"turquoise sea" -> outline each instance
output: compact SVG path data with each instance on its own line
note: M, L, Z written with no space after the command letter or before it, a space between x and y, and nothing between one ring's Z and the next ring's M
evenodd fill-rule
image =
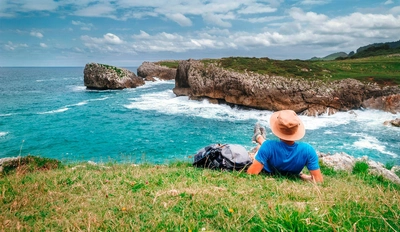
M148 82L142 87L131 89L104 91L86 90L83 84L83 67L59 68L0 68L0 158L30 154L59 159L63 161L126 162L135 162L164 163L177 160L191 161L190 156L203 147L212 143L238 143L249 149L254 146L251 142L253 126L257 121L266 126L269 139L278 139L269 131L269 117L273 112L245 108L211 104L207 101L192 101L185 97L176 97L173 93L174 81L164 81ZM301 116L306 126L307 132L302 141L309 143L318 151L325 153L345 152L355 157L367 156L371 159L384 163L392 163L400 165L400 129L383 125L384 121L399 118L400 114L395 114L371 110L356 110L352 113L341 112L331 116L308 117ZM127 68L136 73L136 68Z

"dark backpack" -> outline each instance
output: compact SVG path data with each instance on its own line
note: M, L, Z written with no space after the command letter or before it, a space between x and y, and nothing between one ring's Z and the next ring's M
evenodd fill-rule
M193 166L212 169L233 170L245 170L253 163L248 153L244 147L240 145L234 144L213 144L200 149L194 157Z

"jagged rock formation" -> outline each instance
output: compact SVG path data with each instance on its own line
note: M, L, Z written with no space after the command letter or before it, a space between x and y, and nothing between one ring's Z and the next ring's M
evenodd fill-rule
M400 94L394 94L387 96L373 97L364 101L363 103L363 107L371 109L374 109L381 110L393 113L400 112Z
M393 126L400 127L400 118L396 118L396 119L388 121L386 121L385 120L384 125L391 125Z
M171 80L175 79L176 73L176 69L162 66L155 63L149 62L143 62L141 66L137 69L137 72L138 76L150 81L155 81L154 77L156 77L163 80Z
M339 170L351 172L354 167L356 162L366 162L368 165L368 169L370 174L381 176L395 183L400 184L400 178L395 173L399 168L399 166L395 166L390 170L386 169L382 163L370 160L366 157L358 158L357 159L345 153L328 154L318 153L319 157L322 162L326 165L333 168L335 170Z
M94 63L90 63L86 65L84 71L84 85L89 89L97 89L101 90L112 89L116 89L133 88L146 84L142 78L138 77L132 72L126 69L116 67L102 64Z
M205 65L201 62L196 60L180 61L176 75L174 93L178 96L188 96L193 99L204 97L221 100L233 104L274 111L287 109L291 109L296 112L311 116L319 115L325 113L332 114L338 111L346 111L360 108L365 106L363 104L366 99L375 98L396 94L400 94L400 88L396 86L386 87L382 88L376 84L363 84L362 82L352 79L346 79L329 83L321 81L310 81L298 78L288 78L280 76L276 76L262 75L250 72L240 73L226 70L214 64Z

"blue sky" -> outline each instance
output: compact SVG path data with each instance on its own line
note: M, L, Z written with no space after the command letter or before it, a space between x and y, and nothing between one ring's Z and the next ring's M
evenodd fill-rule
M0 0L0 66L83 66L90 61L124 67L138 66L144 61L156 61L169 59L216 58L232 56L267 57L274 59L308 59L314 56L321 57L340 51L349 52L371 43L396 41L400 39L400 0L239 0L235 1L217 0L118 0L109 1L102 0Z

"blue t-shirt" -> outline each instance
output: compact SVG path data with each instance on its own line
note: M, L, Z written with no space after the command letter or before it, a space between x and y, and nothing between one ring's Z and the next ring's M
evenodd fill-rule
M256 160L264 165L263 169L269 173L294 174L299 174L306 165L310 171L319 169L318 157L314 148L310 145L306 143L299 142L295 142L293 145L289 145L281 141L271 140L266 140L261 146L257 153L255 157Z

